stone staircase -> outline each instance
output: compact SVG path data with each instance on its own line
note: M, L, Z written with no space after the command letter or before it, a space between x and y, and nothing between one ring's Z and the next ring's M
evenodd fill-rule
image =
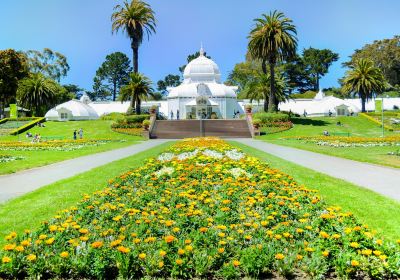
M211 136L223 138L251 138L252 136L248 124L246 120L168 120L166 121L155 121L154 125L150 133L150 138L167 139L178 139L196 137L202 137Z

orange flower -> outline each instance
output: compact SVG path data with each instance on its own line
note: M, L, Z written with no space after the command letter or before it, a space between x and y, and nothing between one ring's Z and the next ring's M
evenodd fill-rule
M240 266L241 263L237 260L234 260L232 263L234 267L236 267Z
M64 250L61 254L60 252L60 256L63 258L67 258L69 255L69 253L65 251Z
M165 237L165 241L166 243L170 243L174 241L175 239L175 237L171 235Z
M130 249L126 247L122 246L120 246L116 249L120 252L123 253L129 253L130 251Z
M181 259L177 259L176 262L177 265L182 265L183 264L183 260Z
M352 266L354 267L359 266L359 262L356 260L352 260L351 263Z
M283 260L285 257L283 254L279 253L275 255L275 259L279 260Z
M98 241L94 242L91 244L92 248L96 248L94 249L101 248L103 246L103 242L101 241Z

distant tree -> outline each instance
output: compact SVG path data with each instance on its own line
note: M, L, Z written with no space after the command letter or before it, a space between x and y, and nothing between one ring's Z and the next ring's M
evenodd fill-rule
M117 33L120 29L127 34L131 41L131 46L133 53L133 69L136 74L138 71L138 53L139 47L142 43L144 34L146 33L148 38L151 34L156 32L156 20L154 14L154 12L148 4L140 0L131 0L130 2L126 0L123 5L119 5L115 6L114 11L111 17L112 23L112 31Z
M327 74L330 66L339 59L339 54L335 53L328 49L316 49L311 47L303 50L303 60L305 68L309 71L314 87L314 91L318 91L320 88L319 84L320 78Z
M107 85L103 84L101 79L99 77L95 76L93 80L93 91L88 91L87 93L91 100L95 101L96 100L105 100L111 96L113 94L111 93L112 89Z
M63 103L73 99L76 98L76 94L74 92L70 92L65 86L62 86L56 83L55 88L55 97L54 104L51 105L55 105Z
M400 85L400 36L396 35L391 39L376 40L371 44L366 44L362 49L356 50L350 57L350 61L344 63L344 66L348 67L355 64L358 60L362 58L372 60L375 66L379 68L382 72L388 82L391 86Z
M66 76L71 67L68 64L67 59L64 55L58 52L55 52L48 48L45 48L42 52L35 50L30 50L26 52L28 59L28 63L30 72L35 73L41 73L46 76L60 83L61 78Z
M68 93L73 94L74 98L75 98L79 99L82 95L83 89L78 86L79 85L71 84L65 84L67 85L63 85L63 87Z
M163 79L165 80L159 80L157 83L157 90L161 92L161 94L165 95L167 92L167 88L170 87L176 87L181 83L181 79L179 75L175 75L169 74Z
M275 69L277 62L284 61L295 56L297 46L296 27L292 24L292 20L286 17L282 12L275 11L267 15L263 14L261 18L255 19L256 25L254 29L250 32L249 39L249 52L252 57L261 61L263 73L267 74L266 62L269 64L270 76L272 81L270 84L270 90L268 104L266 98L264 102L264 110L277 111L279 101L276 97L275 80Z
M130 73L130 79L128 84L121 88L120 101L126 101L130 100L131 102L130 108L135 108L136 114L140 115L141 111L141 100L146 100L149 96L153 96L153 92L152 83L150 79L140 73Z
M199 57L200 56L200 52L198 50L196 53L188 55L187 60L187 64L183 65L184 66L179 67L179 71L183 74L185 69L187 65L188 64L193 60ZM208 54L205 51L204 56L207 57L209 59L211 59L211 57L206 55Z
M238 86L238 94L239 94L245 89L248 84L255 81L258 74L261 70L261 65L258 61L250 60L246 60L245 62L239 63L235 65L233 70L229 73L227 81L228 86L229 85Z
M342 87L344 93L353 93L358 94L361 99L362 105L362 112L365 112L365 104L368 99L372 98L372 93L379 93L383 91L385 87L385 80L384 76L379 68L375 67L373 61L366 59L360 59L354 63L356 64L350 66L350 70L346 72L345 76L343 80L343 89Z
M296 56L281 64L282 72L283 76L287 82L287 91L290 95L295 91L301 92L305 92L310 90L314 88L314 86L311 80L309 71L307 70L302 57L296 54Z
M16 96L16 92L18 87L18 81L22 79L28 75L28 70L26 61L26 57L24 54L11 49L6 50L0 50L0 116L4 114L4 108L10 101L15 100Z
M115 52L106 56L105 60L96 72L96 76L102 84L107 83L109 88L111 88L112 94L112 100L115 101L121 87L127 83L129 79L129 74L132 69L130 66L130 61L128 57L124 54L120 52Z
M18 87L17 93L17 97L21 104L25 107L33 111L36 116L42 116L47 107L53 105L56 100L56 93L58 89L56 82L40 73L33 73L28 77L21 80Z

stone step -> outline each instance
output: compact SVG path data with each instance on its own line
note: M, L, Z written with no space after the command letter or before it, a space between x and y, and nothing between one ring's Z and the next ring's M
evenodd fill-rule
M170 120L166 121L156 121L150 136L151 138L166 139L179 139L193 137L208 136L212 136L224 138L251 138L251 134L246 120L202 120L204 121L196 120Z

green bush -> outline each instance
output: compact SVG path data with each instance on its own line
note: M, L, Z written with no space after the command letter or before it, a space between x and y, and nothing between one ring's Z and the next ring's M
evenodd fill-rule
M39 123L46 121L44 117L41 118L36 118L31 122L20 127L14 130L9 134L13 135L17 135L26 131L30 129Z
M101 116L100 120L111 120L116 121L116 120L125 118L125 114L119 113L112 113L105 115Z
M305 92L300 94L300 93L295 94L291 94L290 97L296 99L312 99L316 96L317 92L311 91L307 91Z
M278 113L273 113L257 112L259 113L254 114L253 118L255 119L259 119L261 122L261 124L271 123L276 122L287 122L291 119L290 118L288 114Z

